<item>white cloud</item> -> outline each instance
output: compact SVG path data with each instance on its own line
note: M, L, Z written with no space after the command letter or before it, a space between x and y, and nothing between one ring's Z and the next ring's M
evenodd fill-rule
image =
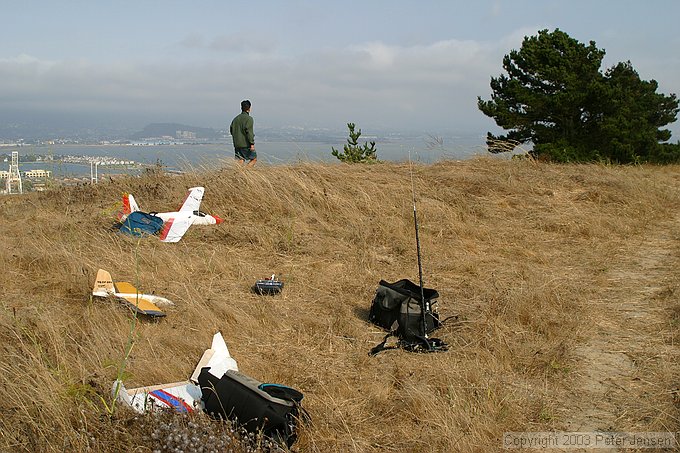
M4 110L21 107L54 111L125 113L142 112L167 118L172 115L183 121L206 122L210 125L224 122L243 98L252 98L255 110L269 125L297 122L332 127L357 117L366 123L395 128L410 126L437 129L447 127L454 118L459 123L465 118L480 118L475 106L476 96L487 93L489 70L500 65L499 49L492 45L470 41L449 40L422 46L392 46L379 42L287 58L264 56L245 65L239 57L212 59L190 64L129 62L100 64L82 60L52 62L26 56L0 60L0 74L4 83L0 86L0 109ZM210 42L195 34L184 39L184 45L239 50L247 49L239 40L228 37Z
M186 36L181 40L177 44L182 48L194 50L204 50L214 52L222 53L243 54L247 55L252 54L271 54L277 47L275 40L260 36L253 36L237 33L216 36L209 38L197 33L193 33Z
M179 46L191 49L201 48L205 47L205 38L201 34L195 33L186 36L178 42Z
M463 40L442 40L425 45L397 46L375 41L339 49L327 49L294 56L275 54L265 39L259 44L248 44L231 35L209 40L200 35L188 35L181 44L204 51L219 51L186 64L173 61L96 63L87 60L47 61L24 55L0 60L0 113L20 108L56 112L60 111L144 116L149 121L177 121L196 125L223 126L238 109L238 103L245 98L253 100L253 113L259 124L273 125L292 124L340 128L348 121L357 121L367 133L370 128L417 129L433 132L448 130L479 132L494 127L493 122L481 114L476 107L477 96L488 99L490 95L489 78L502 72L502 57L513 48L518 49L524 36L538 30L523 28L495 42Z
M350 51L355 53L360 62L369 64L376 68L388 68L393 64L397 52L397 48L386 45L380 42L372 42L366 44L350 47Z

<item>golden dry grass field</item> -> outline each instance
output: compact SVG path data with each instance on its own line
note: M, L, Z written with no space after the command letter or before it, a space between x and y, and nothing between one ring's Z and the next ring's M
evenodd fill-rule
M171 299L176 304L161 321L138 320L132 335L133 345L123 377L128 388L187 379L215 332L221 331L241 371L261 381L284 384L301 390L312 422L302 426L294 450L304 452L478 452L501 451L504 431L680 431L680 374L677 339L680 316L680 166L557 165L514 160L478 159L414 166L425 284L438 290L440 316L459 316L434 334L451 345L448 352L422 355L393 349L369 358L368 351L382 340L383 332L366 321L378 280L418 279L408 164L383 163L372 165L301 164L277 166L206 168L181 176L154 174L0 199L0 303L0 451L147 452L166 450L171 429L159 432L158 424L184 423L184 430L206 430L215 424L204 417L180 422L178 416L159 418L139 416L118 406L110 417L110 389L123 357L131 325L131 313L121 305L89 298L97 269L105 268L117 279ZM143 210L165 211L177 209L189 187L206 186L202 209L226 219L220 226L193 226L178 244L166 244L152 237L139 240L119 234L113 228L123 192L132 192ZM286 282L283 293L272 298L251 293L254 281L275 273Z

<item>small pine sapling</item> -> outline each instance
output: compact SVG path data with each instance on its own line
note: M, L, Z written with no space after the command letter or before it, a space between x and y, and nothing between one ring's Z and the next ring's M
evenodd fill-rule
M348 123L347 126L349 130L349 137L346 144L341 152L332 147L332 155L343 162L352 163L370 163L377 162L377 156L374 141L370 142L370 147L368 142L365 142L361 147L358 142L359 138L361 135L361 129L355 130L355 123Z

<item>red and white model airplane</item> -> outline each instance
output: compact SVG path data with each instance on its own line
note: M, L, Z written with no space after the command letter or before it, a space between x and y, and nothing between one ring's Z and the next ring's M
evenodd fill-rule
M167 408L173 409L179 412L191 412L202 409L203 405L201 388L198 384L198 377L204 367L208 367L210 373L219 378L229 370L238 371L237 363L230 355L228 348L220 332L217 332L213 337L211 348L205 350L192 375L188 380L166 384L135 388L127 390L122 381L116 380L112 387L112 395L118 401L141 413Z
M151 212L149 213L162 219L164 223L160 233L160 240L164 242L178 242L192 225L211 225L220 224L223 220L219 217L215 215L209 215L199 210L205 189L202 187L194 187L189 189L187 197L178 211L172 212ZM123 222L131 212L140 211L139 207L132 194L123 194L123 210L118 219Z

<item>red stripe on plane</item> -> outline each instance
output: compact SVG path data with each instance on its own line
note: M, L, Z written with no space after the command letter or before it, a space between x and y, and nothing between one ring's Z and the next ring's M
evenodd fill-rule
M118 214L118 218L119 220L123 218L125 216L131 213L131 211L128 194L124 194L122 198L123 204L123 211Z
M161 232L160 239L165 241L174 221L174 218L170 218L167 222L166 221Z
M177 210L178 211L180 211L182 207L186 202L190 196L191 195L191 191L190 189L187 193L187 195L184 201Z

